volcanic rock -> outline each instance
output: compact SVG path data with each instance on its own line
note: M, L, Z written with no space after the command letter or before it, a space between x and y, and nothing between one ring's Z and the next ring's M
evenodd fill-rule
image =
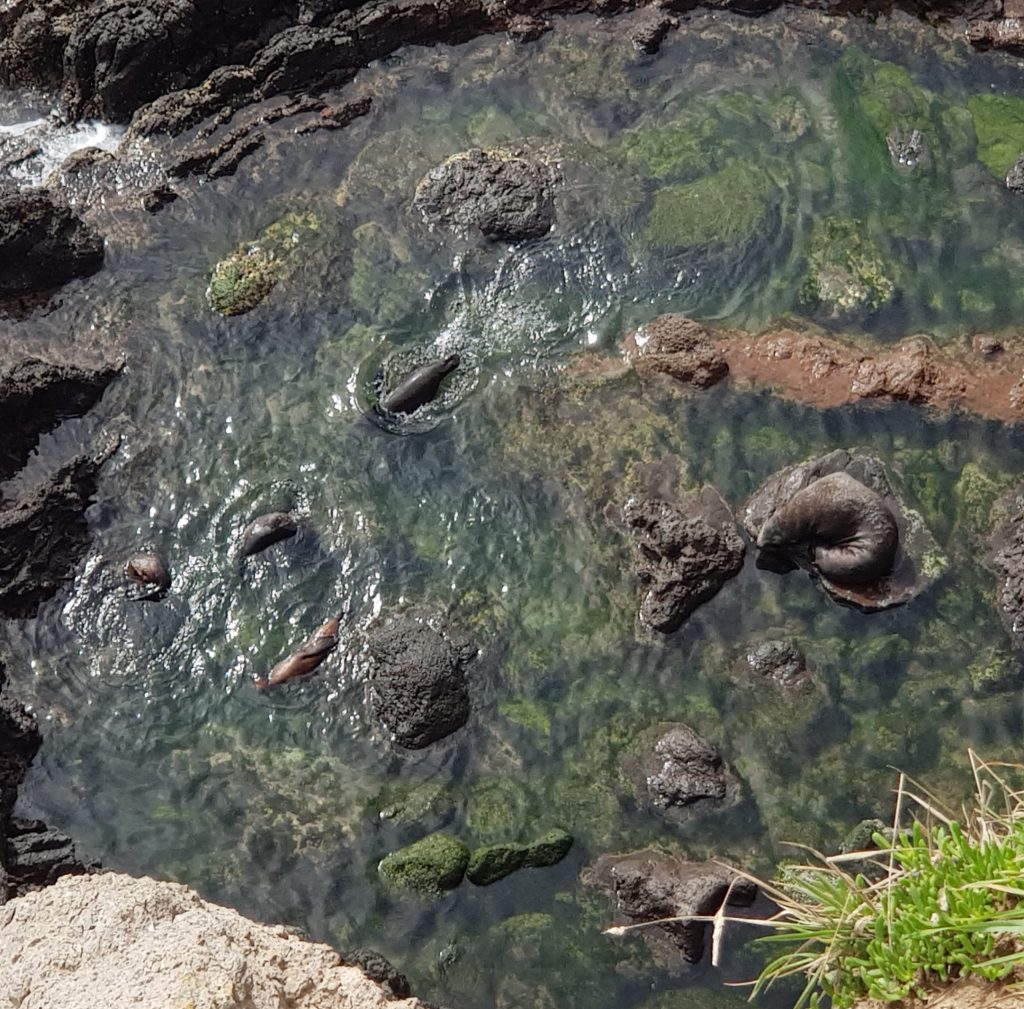
M370 679L372 700L376 715L400 745L411 748L422 748L451 734L466 723L471 709L465 668L476 654L477 649L437 615L410 611L389 620L368 633L368 648L374 664Z
M688 916L715 914L725 901L732 906L748 907L756 897L756 885L723 866L710 862L691 862L654 849L647 849L631 853L602 856L583 872L582 882L613 894L622 913L633 923ZM646 936L661 932L680 951L687 962L696 963L702 959L707 928L705 923L674 921L641 932Z
M745 552L745 544L725 503L713 488L705 487L674 504L657 498L630 499L623 508L623 516L634 554L633 573L646 591L638 613L642 623L665 634L677 630L698 606L714 597L727 581L740 572Z
M554 197L555 170L547 163L519 153L498 150L490 151L474 149L453 156L429 172L418 184L413 205L431 222L464 231L476 229L487 238L512 242L541 237L550 230L555 220Z
M632 362L637 373L643 377L659 374L667 375L681 383L701 388L708 388L725 378L729 369L727 361L708 330L699 324L679 314L668 314L653 319L628 336L625 341L626 357Z
M804 680L807 674L806 657L791 642L779 640L768 640L755 645L748 650L745 656L745 660L750 671L756 675L784 687L796 685Z

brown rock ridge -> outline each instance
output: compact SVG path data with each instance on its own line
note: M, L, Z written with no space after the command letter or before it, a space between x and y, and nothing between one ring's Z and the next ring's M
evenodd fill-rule
M24 1009L94 1009L99 1006L132 1006L138 1009L227 1009L231 1006L257 1009L425 1009L416 998L396 999L355 965L346 965L332 948L302 938L291 928L254 923L233 910L207 903L184 885L109 873L62 878L53 885L9 902L0 911L0 1001Z

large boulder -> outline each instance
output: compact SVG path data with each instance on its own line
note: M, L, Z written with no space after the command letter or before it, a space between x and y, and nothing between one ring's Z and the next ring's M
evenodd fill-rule
M785 468L767 479L749 499L740 517L745 528L759 546L758 566L781 574L801 568L807 570L827 594L840 603L870 612L905 604L932 584L948 564L919 514L900 501L893 492L883 464L877 458L837 449L827 455ZM878 557L868 558L871 563L857 567L857 580L850 581L846 569L858 559L845 556L862 541L870 547L883 531L888 536L893 530L898 542L892 559L878 567ZM863 500L864 525L851 533L843 526L858 509L848 510L849 500L837 512L834 499L844 488L851 489L857 501ZM826 478L829 493L815 496L813 484ZM821 545L828 549L828 562L818 556ZM814 504L821 504L820 520L810 511ZM870 580L859 580L867 571Z
M104 258L103 238L80 219L66 206L57 202L45 191L20 192L0 191L0 301L48 293L72 279L93 274L102 267Z
M623 518L634 552L633 573L645 590L639 613L642 623L660 632L669 633L677 630L698 606L714 597L726 583L740 571L745 553L745 544L725 503L713 488L706 487L685 497L677 504L657 498L632 498L623 507Z
M545 162L518 152L473 149L453 156L429 172L417 186L414 203L428 221L465 231L478 231L487 238L512 242L541 237L549 232L555 220L554 196L555 170Z
M646 922L697 915L713 915L726 903L732 906L749 906L756 896L756 885L719 864L711 862L691 862L652 848L626 854L604 855L584 871L581 881L613 895L620 910L631 923ZM697 963L702 959L707 929L706 922L672 921L641 932L647 937L666 936L688 963Z
M682 384L702 388L708 388L725 378L729 369L724 355L707 329L698 323L678 314L666 314L649 321L627 336L625 344L626 359L632 362L637 373L643 377L659 374L666 375Z
M220 1009L228 1004L253 1009L338 1009L341 1005L369 1009L423 1009L417 998L398 1000L355 966L345 965L334 949L301 937L296 930L280 925L263 925L247 919L235 911L204 902L197 893L180 884L106 873L81 877L65 877L52 886L10 902L0 924L0 976L5 994L22 1009L92 1009L97 1006L131 1006L148 1009L189 1006L193 1009Z
M476 653L476 648L437 614L409 611L372 628L368 635L368 648L374 664L370 680L373 706L378 717L400 745L411 748L422 748L451 734L466 723L471 708L465 669Z

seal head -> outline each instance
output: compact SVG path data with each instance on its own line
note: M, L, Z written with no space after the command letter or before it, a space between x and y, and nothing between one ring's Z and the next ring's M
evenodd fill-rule
M786 555L797 563L814 568L821 576L838 585L862 585L876 582L892 573L899 544L899 533L895 518L881 496L845 472L838 472L820 478L798 492L766 521L758 536L757 546L767 552Z

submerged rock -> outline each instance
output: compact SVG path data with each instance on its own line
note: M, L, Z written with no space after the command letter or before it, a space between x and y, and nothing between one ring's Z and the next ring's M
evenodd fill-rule
M704 487L699 492L686 496L677 505L661 499L631 499L623 509L623 517L634 551L633 573L646 591L639 613L642 623L665 634L677 630L698 606L714 597L723 586L741 570L746 548L728 508L714 488Z
M393 618L369 632L367 637L373 668L370 678L372 701L377 716L399 744L411 748L422 748L452 733L466 723L471 709L465 668L476 654L476 647L436 615L411 611Z
M700 388L708 388L725 378L728 373L728 364L723 354L706 328L682 315L668 314L653 319L628 336L625 341L626 356L640 375L664 374L682 383Z
M476 229L488 238L513 242L542 237L549 232L555 220L554 189L557 175L553 167L543 161L518 152L473 149L453 156L429 172L418 184L413 204L428 221L463 230Z
M567 855L573 844L573 837L567 831L555 829L531 843L502 843L489 845L476 849L471 855L466 872L467 878L476 885L483 886L492 884L523 868L539 868L555 865Z
M756 885L719 864L708 862L691 862L655 849L646 849L632 853L602 856L584 871L581 881L613 895L621 912L633 923L655 921L660 919L715 914L725 902L732 906L748 907L756 897ZM672 921L640 932L646 937L667 936L688 963L698 963L703 957L707 930L706 923Z
M893 297L895 287L882 260L880 251L866 234L862 222L843 218L825 218L814 226L807 254L807 277L804 287L804 297L809 303L819 305L827 318L836 319L876 310Z
M435 897L458 886L465 874L469 861L469 851L462 842L447 835L437 833L428 836L386 856L379 864L379 873L389 885L421 897Z
M65 205L57 202L45 191L17 192L0 192L0 300L47 294L73 279L94 274L102 267L104 259L104 239L79 218Z
M804 681L807 675L806 656L789 641L775 640L768 640L752 646L745 654L745 659L748 669L758 676L784 687L794 686Z
M868 612L902 605L929 587L944 569L947 562L918 513L907 508L894 496L882 463L873 457L837 450L822 457L783 469L765 481L749 500L742 514L743 525L760 547L758 566L781 574L803 566L816 577L817 582L834 600ZM872 554L868 566L857 566L856 537L852 553L842 538L831 534L828 527L832 514L827 508L822 514L823 527L817 532L808 525L805 538L795 534L783 549L775 541L790 502L799 513L785 528L798 531L796 519L815 503L815 496L803 493L824 477L832 487L840 479L843 487L864 488L857 493L865 500L864 543L875 543L880 537L890 545L893 532L899 544L892 553ZM851 569L867 581L849 580ZM832 495L825 495L824 502L832 501Z
M997 505L996 511L1000 518L992 531L990 564L998 576L997 605L1014 647L1018 651L1024 651L1024 488L1020 487L1007 493Z
M375 950L367 948L359 948L348 952L344 956L344 961L357 965L371 979L389 990L394 998L404 999L410 997L411 989L407 976L402 973L386 958Z
M669 32L678 25L678 20L667 13L654 9L643 13L636 21L630 33L630 39L634 47L640 52L650 55L657 53Z

